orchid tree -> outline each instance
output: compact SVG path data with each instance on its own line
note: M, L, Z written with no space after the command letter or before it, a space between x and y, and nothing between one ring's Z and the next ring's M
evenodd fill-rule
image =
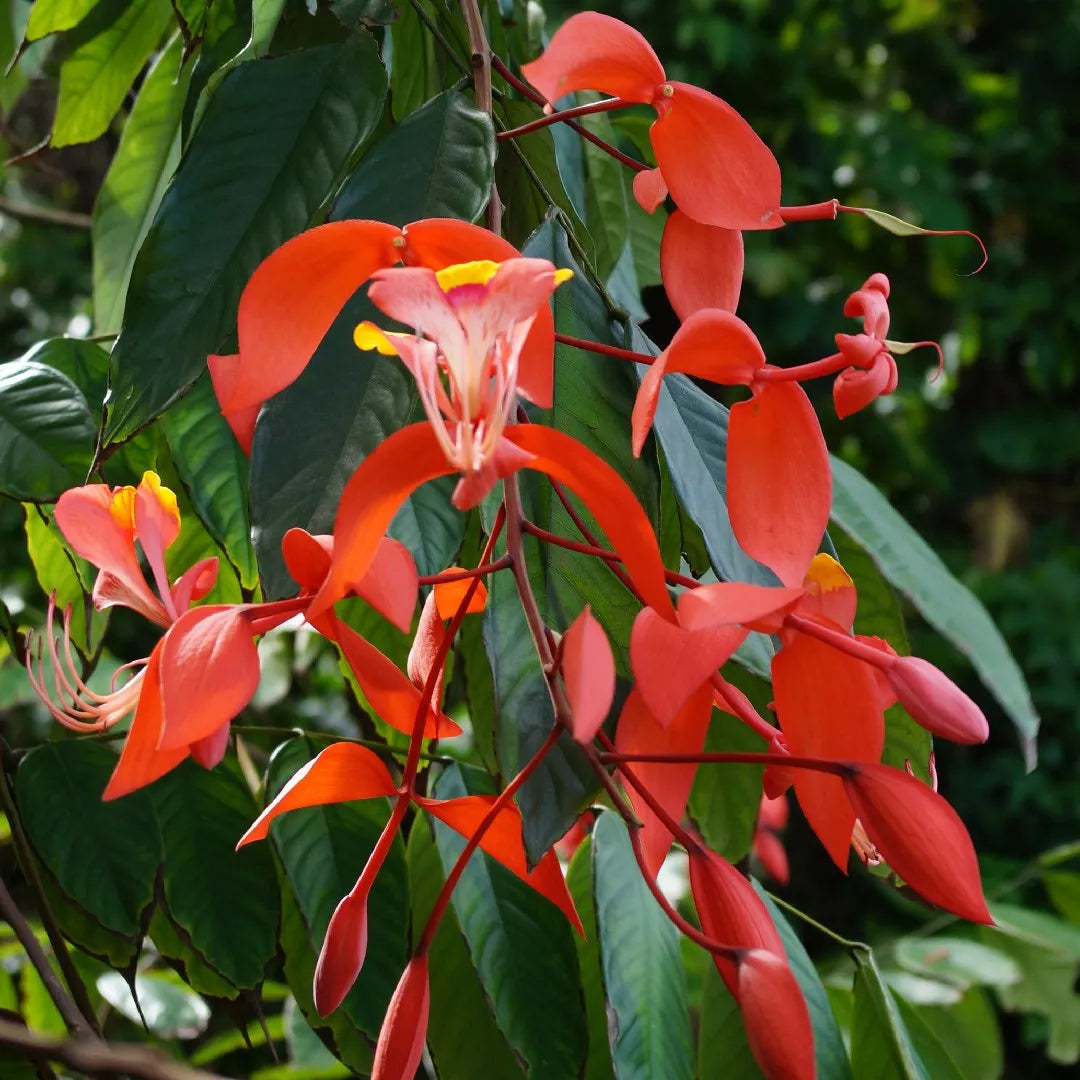
M846 417L893 392L911 349L936 343L891 338L887 268L870 264L835 315L835 342L807 341L802 365L769 363L770 329L739 318L744 232L793 230L853 212L902 235L952 236L830 198L785 206L781 164L739 109L705 88L671 80L648 41L630 24L590 11L545 28L535 4L352 3L35 2L23 31L25 49L56 35L67 45L51 146L96 139L143 76L94 213L94 337L51 339L0 369L4 427L0 488L26 504L28 543L46 600L8 620L9 646L48 725L42 745L5 758L4 809L59 978L45 960L40 976L71 1038L56 1044L0 1026L0 1046L88 1071L171 1077L163 1058L133 1064L103 1036L100 1001L130 1012L165 992L225 1002L249 1039L277 1041L283 1027L258 1026L270 1001L290 1001L290 1060L320 1075L570 1077L948 1077L949 1048L885 979L869 947L840 939L854 961L836 1011L794 928L834 934L766 890L789 879L783 832L795 807L841 873L871 874L897 903L994 926L967 828L937 788L932 736L977 746L990 734L985 711L931 662L909 655L892 583L920 606L946 589L956 599L942 633L974 658L1001 724L1013 719L1032 763L1036 718L1015 662L985 613L863 476L828 453L817 409ZM681 325L663 344L644 333L641 287L660 282ZM33 962L43 947L5 887L3 909ZM304 706L303 684L317 670L336 709ZM886 613L868 630L860 593ZM943 328L914 326L902 335L933 340Z

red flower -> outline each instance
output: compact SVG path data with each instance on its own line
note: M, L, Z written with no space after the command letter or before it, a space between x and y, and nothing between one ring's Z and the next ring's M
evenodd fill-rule
M649 131L659 168L636 174L634 196L647 211L653 212L669 191L681 209L695 221L728 229L780 228L780 170L772 153L738 112L708 91L684 83L669 81L653 49L639 32L619 20L594 12L576 13L561 26L540 58L523 66L523 74L550 102L579 90L593 89L617 96L626 102L652 105L659 115Z

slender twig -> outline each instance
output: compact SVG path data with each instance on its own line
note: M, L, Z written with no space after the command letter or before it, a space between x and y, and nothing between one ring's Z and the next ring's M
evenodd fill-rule
M19 219L78 229L91 229L93 219L87 214L44 207L25 202L12 200L0 194L0 214Z
M645 365L651 365L657 360L654 356L601 343L556 332L554 336L557 342L579 349Z
M491 67L491 53L477 0L461 0L461 9L464 16L470 47L474 89L477 108L488 115L492 115L493 105ZM496 184L493 181L486 213L487 227L497 235L501 235L501 224L503 208Z
M491 563L486 563L471 569L461 569L444 571L440 573L431 575L421 575L418 580L421 585L445 584L468 579L482 577L501 570L510 568L512 561L508 555Z
M94 1034L101 1035L101 1030L86 985L76 968L47 898L42 880L9 785L6 773L0 772L0 799L6 816L19 863L26 881L34 893L38 914L72 997L87 1025Z
M618 97L613 97L551 113L518 127L498 133L497 140L503 141L529 134L565 120L621 109L631 104Z
M470 75L470 70L467 64L462 60L453 44L446 37L438 26L431 18L419 0L409 0L421 22L436 41L440 45L457 68L465 75Z
M628 753L605 751L600 754L601 760L615 764L628 763L695 764L747 764L782 765L787 767L808 769L842 777L857 774L858 768L857 763L790 755L784 755L756 752L645 753Z
M870 951L870 946L864 942L847 939L833 931L826 926L780 897L771 892L765 893L773 903L825 936L831 939L842 947L853 952L860 951Z
M194 1069L173 1060L153 1048L128 1044L108 1044L93 1037L62 1040L41 1035L7 1019L0 1019L0 1044L35 1062L54 1061L85 1074L100 1076L118 1074L142 1080L227 1080L218 1074Z
M43 949L29 925L11 896L2 878L0 878L0 915L9 924L25 950L30 961L38 973L66 1026L73 1035L84 1037L93 1037L93 1033L71 997L53 970Z

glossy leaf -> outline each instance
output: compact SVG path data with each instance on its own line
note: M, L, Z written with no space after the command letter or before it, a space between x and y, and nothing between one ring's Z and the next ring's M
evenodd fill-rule
M250 792L234 771L224 766L208 771L186 761L150 789L162 834L164 853L163 897L171 919L180 927L191 947L234 986L248 988L261 984L267 964L276 951L277 909L277 883L270 852L264 844L236 852L235 843L258 810Z
M253 589L258 579L254 552L249 536L250 528L247 498L248 463L220 412L208 377L203 376L186 397L167 412L162 420L162 427L173 462L200 520L237 569L242 587Z
M684 973L675 928L662 912L643 881L623 822L612 812L602 812L594 825L592 853L597 922L607 998L615 1019L610 1030L612 1061L619 1080L671 1080L694 1077L693 1052Z
M27 41L34 41L53 33L69 29L75 26L95 7L99 0L38 0L32 7L25 35Z
M113 441L126 437L155 417L194 382L233 324L240 292L255 267L273 248L308 225L312 214L330 196L341 169L377 120L385 91L385 75L371 38L354 34L343 46L319 48L245 64L230 73L214 95L160 207L135 264L123 330L113 353L113 390L107 435Z
M68 377L52 367L32 360L22 359L0 366L0 493L25 501L52 502L66 489L83 483L92 458L97 430L97 417L92 414L81 391Z
M452 905L447 910L431 947L431 1009L428 1033L428 1045L440 1076L447 1080L472 1080L478 1061L483 1061L484 1075L492 1080L518 1080L525 1074L496 1023ZM410 832L407 853L414 936L424 925L445 877L431 828L426 822L418 821ZM468 1039L462 1039L462 1032L468 1032Z
M584 1060L586 1049L585 1022L578 1003L578 978L574 934L564 915L518 878L483 854L471 858L453 895L452 904L496 1021L514 1052L536 1076L576 1076ZM464 846L464 839L437 821L435 828L436 844L444 872L448 872ZM454 766L442 772L434 794L440 798L455 798L468 794L462 772ZM540 970L546 974L542 980L535 976Z
M970 658L982 680L1008 714L1017 728L1028 767L1034 768L1039 720L1023 675L1000 632L996 628L981 602L949 572L942 560L869 481L856 470L834 457L832 463L834 490L832 516L845 531L869 552L885 577L912 601L929 623Z
M50 142L55 147L91 141L105 132L136 78L171 21L172 9L168 0L130 0L118 4L115 0L104 0L72 33L75 49L61 65L59 98Z
M438 93L442 85L440 74L438 47L421 20L417 7L410 3L400 5L400 15L390 28L389 35L392 52L392 62L390 68L390 105L395 120L399 122L421 107ZM438 18L438 11L428 2L421 0L420 7L428 17Z
M67 376L79 389L85 398L93 416L97 418L105 398L108 386L109 353L99 345L90 341L69 337L58 337L40 342L25 354L24 359L47 365Z
M128 285L134 262L180 157L179 132L191 65L180 66L183 44L178 36L170 48L160 55L142 85L94 205L92 231L94 323L96 333L111 333L120 330Z
M354 218L374 219L401 226L423 218L452 217L473 221L485 207L490 193L495 159L495 138L490 119L457 90L448 90L430 100L371 148L341 190L333 209L331 220ZM409 162L408 170L402 170L402 160Z
M763 1080L763 1075L751 1051L743 1021L737 1003L711 963L705 969L701 1000L697 1050L697 1069L700 1076L723 1076L727 1080ZM821 1080L833 1080L826 1074L821 1074Z
M363 801L295 810L276 819L271 828L271 839L283 866L287 884L303 916L313 960L320 948L331 916L340 899L352 889L390 814L385 799ZM374 884L369 900L369 922L380 931L371 936L363 969L341 1008L356 1027L372 1040L377 1036L387 1006L407 958L408 900L403 846L396 840ZM313 756L305 739L298 738L282 745L272 758L268 772L267 795L273 798L297 769Z
M155 880L162 857L162 842L149 794L141 791L113 803L102 802L101 795L117 759L113 750L103 744L81 740L67 740L40 745L25 756L16 775L15 792L23 824L35 851L68 897L110 930L133 938L141 934L145 916L153 901Z
M240 990L229 981L204 958L195 951L186 939L186 934L169 916L160 903L153 910L147 933L155 948L161 956L166 958L181 975L186 984L199 994L233 1000L240 994Z

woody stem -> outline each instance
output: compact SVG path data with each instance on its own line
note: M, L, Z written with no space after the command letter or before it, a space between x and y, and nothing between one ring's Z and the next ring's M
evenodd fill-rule
M473 83L477 108L491 116L493 107L491 68L491 51L477 0L461 0L461 9L464 17L471 53L471 62L473 70ZM486 213L487 228L497 235L501 235L502 204L496 185L493 181Z
M479 847L483 837L501 812L555 744L561 733L561 727L556 724L538 750L495 800L471 836L449 872L416 945L414 955L423 955L431 945L452 894L470 857Z

